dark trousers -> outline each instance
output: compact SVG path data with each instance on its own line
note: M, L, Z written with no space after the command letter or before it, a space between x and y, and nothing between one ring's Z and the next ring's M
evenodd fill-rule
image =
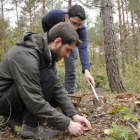
M23 122L27 125L32 127L36 127L38 126L38 122L40 122L40 120L29 111L26 107L26 106L22 100L18 91L15 84L14 84L2 95L4 96L0 97L0 115L5 116L17 117L21 123ZM40 82L42 90L42 94L43 94L45 100L54 106L56 105L55 100L53 98L53 91L55 83L55 74L53 70L48 68L45 68L40 71Z

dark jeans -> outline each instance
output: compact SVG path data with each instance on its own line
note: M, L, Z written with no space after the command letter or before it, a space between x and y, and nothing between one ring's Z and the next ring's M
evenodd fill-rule
M40 122L40 120L29 111L26 107L26 106L22 100L17 89L15 84L13 84L4 94L1 98L0 96L0 115L4 116L8 116L11 115L11 117L16 117L18 118L20 122L25 122L25 124L29 126L36 127L38 126L38 122ZM43 95L46 101L50 103L51 105L56 106L56 104L53 98L52 99L55 80L55 74L53 70L48 68L45 68L41 70L40 73L41 86Z

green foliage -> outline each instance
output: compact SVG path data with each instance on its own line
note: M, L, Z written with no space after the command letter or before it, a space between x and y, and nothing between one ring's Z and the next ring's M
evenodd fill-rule
M57 67L57 72L59 77L62 84L64 85L64 76L65 70L64 72L64 67L59 67L58 69Z
M104 140L114 140L110 138L115 138L115 140L132 140L132 138L131 129L128 127L121 127L113 122L112 123L113 128L108 129L110 130L110 135L111 137L103 139Z
M130 108L125 108L123 105L122 103L122 105L118 107L119 116L117 117L120 117L125 116L132 113L134 109L134 106L133 106ZM120 116L120 115L121 115L122 116Z
M15 126L15 131L18 133L16 134L20 134L21 127L19 126Z
M116 117L122 118L126 120L130 120L135 121L137 117L136 116L132 114L134 109L134 106L131 106L131 108L127 108L123 106L125 105L121 104L122 105L118 106L111 110L109 110L109 113L116 113Z
M60 109L57 105L56 110L60 112L61 109Z
M140 92L140 85L139 87L140 83L140 79L139 81L140 73L140 68L138 67L140 64L140 62L139 62L135 60L132 62L134 62L133 65L131 65L125 64L126 68L126 77L122 77L124 85L127 91L132 93L136 93Z
M94 73L94 77L96 85L96 87L102 87L106 84L107 80L105 76L106 75L103 75L99 73Z
M4 46L0 45L0 61L1 61L5 53L4 48Z
M110 89L108 83L108 79L106 74L105 67L101 67L100 65L95 67L94 65L91 65L90 70L91 75L94 77L96 85L96 87L102 87L106 89L107 90L109 90ZM82 89L83 90L91 90L91 88L87 83L85 79L84 73L82 73L82 68L79 57L76 64L76 81L75 90L76 92ZM60 63L59 61L57 65L58 74L60 78L62 84L64 85L64 79L65 71L64 67L64 63L63 59Z
M101 46L102 39L103 27L102 20L100 16L98 15L96 18L96 20L93 27L92 27L88 29L87 30L87 36L88 38L87 39L88 43L93 44L95 46Z
M102 140L116 140L116 139L109 137L105 138Z
M80 90L81 88L83 90L90 89L90 87L87 83L85 79L83 72L82 74L82 70L81 66L78 66L76 70L76 86L75 84L76 91Z

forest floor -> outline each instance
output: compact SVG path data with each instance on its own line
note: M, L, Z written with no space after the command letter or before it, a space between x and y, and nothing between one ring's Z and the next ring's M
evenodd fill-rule
M129 94L129 97L128 94L116 94L106 93L104 89L100 88L96 88L96 91L99 97L99 102L97 102L92 91L90 91L84 96L83 97L80 103L76 108L78 110L79 114L85 117L90 121L92 126L92 130L85 130L85 132L82 136L76 137L72 135L67 131L57 131L58 134L56 138L50 139L53 140L101 140L104 138L109 137L108 132L109 129L112 128L112 122L113 122L118 125L113 128L115 129L113 129L116 134L112 134L114 137L114 140L116 139L117 140L117 137L122 137L122 135L120 129L122 129L127 126L130 128L130 132L128 130L123 132L124 138L125 136L124 140L134 140L138 139L138 133L140 133L140 128L138 128L138 126L140 118L139 116L140 114L139 109L140 111L140 104L139 102L140 98L140 94ZM14 135L9 127L6 127L2 125L0 127L0 139L8 139L6 140L13 139L21 139L19 135ZM131 133L132 134L132 138L127 138L127 136ZM131 109L135 104L135 108L131 110ZM123 138L122 138L118 140L123 140ZM117 126L122 126L120 128L118 127Z

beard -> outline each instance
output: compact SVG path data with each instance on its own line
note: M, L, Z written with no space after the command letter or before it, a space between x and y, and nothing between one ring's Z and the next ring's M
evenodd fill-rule
M58 62L59 61L60 53L62 46L62 45L58 46L56 49L52 50L51 51L52 59Z

